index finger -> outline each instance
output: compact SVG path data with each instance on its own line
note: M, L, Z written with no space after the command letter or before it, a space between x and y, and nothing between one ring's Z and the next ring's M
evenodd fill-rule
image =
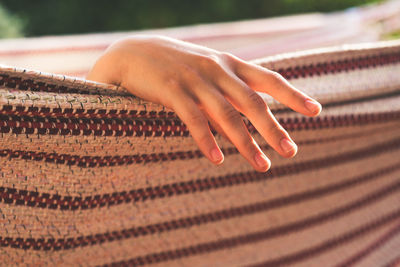
M292 85L278 73L254 64L240 60L238 59L235 70L235 74L254 90L257 91L267 93L283 104L298 112L307 116L316 116L321 112L322 108L321 104L296 88Z

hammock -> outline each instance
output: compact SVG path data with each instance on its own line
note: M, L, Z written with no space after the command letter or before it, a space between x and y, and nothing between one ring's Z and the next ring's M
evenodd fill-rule
M115 86L100 84L77 78L3 66L0 71L0 257L2 266L28 265L33 266L136 266L140 265L169 266L278 266L283 265L322 266L359 264L363 266L394 266L400 259L400 41L387 42L313 50L259 59L255 63L279 72L298 88L320 101L324 107L320 117L309 118L293 112L266 95L262 95L280 122L289 132L299 146L298 155L292 159L282 158L269 147L246 118L245 123L257 142L271 159L273 165L267 173L257 173L230 143L216 133L216 138L225 156L225 163L216 167L203 156L184 125L172 111L162 106L144 101Z

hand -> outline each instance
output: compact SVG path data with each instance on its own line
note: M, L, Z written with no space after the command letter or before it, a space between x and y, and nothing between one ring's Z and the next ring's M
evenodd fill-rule
M239 112L246 116L272 148L284 157L293 157L297 151L297 147L284 129L277 121L264 101L255 91L266 93L298 112L308 116L317 116L321 110L320 104L292 86L279 74L256 65L242 60L230 54L220 52L204 47L165 37L153 36L134 36L118 41L110 46L98 60L88 75L87 79L105 83L119 84L140 98L166 106L174 110L187 127L203 154L213 163L220 165L223 161L223 156L209 127L208 120L216 130L231 141L256 170L263 172L267 171L271 164L269 160L261 150L248 131Z

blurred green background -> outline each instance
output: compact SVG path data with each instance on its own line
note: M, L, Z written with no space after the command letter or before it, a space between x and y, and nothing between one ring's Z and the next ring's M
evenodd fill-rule
M191 0L97 0L0 0L0 38L9 38L27 36L34 36L102 32L125 31L131 30L168 27L185 25L259 18L309 12L328 12L380 1L378 0L199 0L195 1Z

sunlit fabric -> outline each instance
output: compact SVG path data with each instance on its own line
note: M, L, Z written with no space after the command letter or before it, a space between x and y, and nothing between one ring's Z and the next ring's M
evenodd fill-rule
M268 173L257 173L230 143L216 133L216 138L225 155L225 164L215 167L203 156L184 125L170 109L135 98L123 89L74 78L6 67L0 71L0 256L2 265L63 266L129 265L188 266L277 266L281 265L322 266L357 264L364 266L381 266L399 263L400 227L400 41L395 41L302 52L259 59L256 63L279 72L296 86L321 102L324 110L317 118L305 118L264 95L272 110L300 147L294 159L284 159L271 149L246 119L249 130L274 164Z

